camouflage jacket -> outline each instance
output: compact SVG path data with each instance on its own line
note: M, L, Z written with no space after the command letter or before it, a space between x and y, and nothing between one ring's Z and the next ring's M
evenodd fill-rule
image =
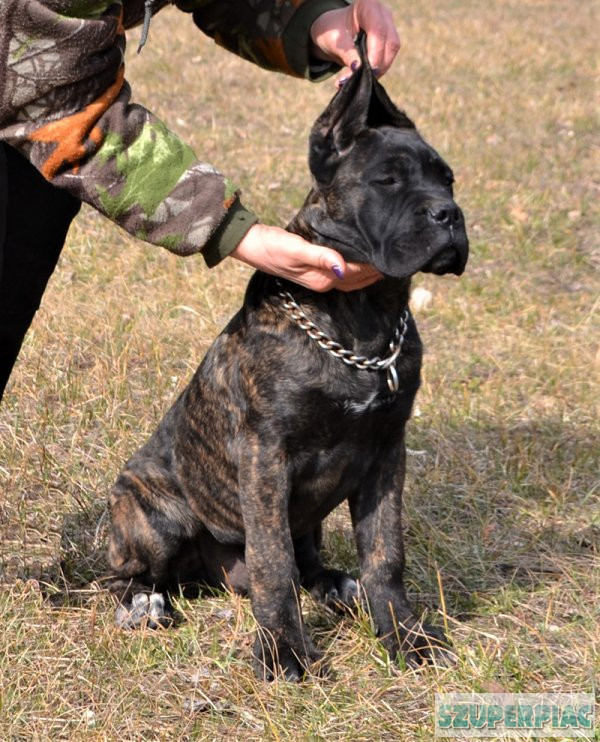
M0 139L22 152L48 180L89 204L135 236L184 256L201 251L208 265L214 265L232 250L257 218L241 205L237 187L209 164L199 161L193 151L148 110L132 101L124 70L125 29L143 21L144 0L0 0ZM322 12L345 5L344 0L175 0L180 9L191 14L197 26L223 46L260 66L298 76L315 78L331 71L331 65L311 66L308 49L310 25ZM153 0L153 13L164 7L170 0Z

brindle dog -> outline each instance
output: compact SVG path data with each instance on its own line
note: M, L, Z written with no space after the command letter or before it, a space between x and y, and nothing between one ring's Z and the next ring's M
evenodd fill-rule
M281 672L289 679L297 679L321 657L306 634L298 604L300 585L330 605L353 604L358 586L348 574L323 567L319 556L322 520L341 502L348 499L358 551L361 584L382 643L394 658L401 650L410 664L424 661L446 644L442 632L415 619L405 595L401 508L405 461L404 429L419 385L422 350L415 323L408 309L410 277L418 271L462 274L469 249L462 212L453 200L451 169L422 138L409 118L395 107L369 67L361 42L362 66L339 91L316 123L310 137L310 168L315 181L305 203L288 228L313 243L333 246L348 260L372 263L385 277L381 282L356 292L316 293L257 271L251 279L241 308L213 344L193 378L145 446L131 457L110 494L112 521L109 560L122 601L116 621L123 626L165 623L168 614L161 593L191 582L228 586L250 596L259 629L254 651L258 673L269 678Z

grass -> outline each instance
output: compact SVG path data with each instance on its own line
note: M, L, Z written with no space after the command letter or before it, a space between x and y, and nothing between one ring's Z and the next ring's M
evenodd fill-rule
M389 666L364 615L338 620L305 598L305 618L336 673L328 680L311 679L300 686L258 683L248 668L253 624L247 601L225 594L179 604L185 622L175 631L133 635L114 630L110 600L98 586L103 564L105 496L124 460L151 432L241 298L249 271L231 262L208 273L198 258L180 259L131 239L86 209L78 219L26 343L0 413L0 738L10 740L66 739L431 740L434 692L463 691L595 691L600 663L600 507L598 396L598 307L600 255L592 151L598 124L594 82L596 40L593 5L543 0L525 4L510 0L484 5L473 0L394 5L405 46L385 85L457 172L457 197L465 211L473 248L467 271L459 280L419 276L414 283L433 292L432 305L416 314L427 351L417 413L409 428L409 472L406 490L407 585L419 609L448 626L457 658L455 667L414 672ZM128 70L136 99L147 103L203 155L242 185L246 203L269 222L284 224L299 206L307 189L306 143L309 127L334 90L264 73L213 47L178 12L166 10L153 20L150 41L139 58L130 52ZM327 519L327 559L333 564L357 569L347 513L343 507Z

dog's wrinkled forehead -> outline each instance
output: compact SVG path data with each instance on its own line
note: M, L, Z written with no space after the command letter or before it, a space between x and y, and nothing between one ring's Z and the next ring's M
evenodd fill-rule
M387 127L404 131L408 140L412 140L414 144L423 143L412 121L394 105L383 87L377 80L370 67L366 53L366 37L362 31L356 41L361 60L361 66L349 79L334 97L328 106L315 123L310 136L309 165L313 175L323 186L333 176L344 155L366 132Z
M353 175L368 184L371 173L382 176L395 174L413 178L421 178L434 183L451 183L454 179L452 170L438 152L422 138L416 129L400 128L385 126L375 129L370 129L358 135L353 145L352 158L341 157L338 167L338 172L346 177Z

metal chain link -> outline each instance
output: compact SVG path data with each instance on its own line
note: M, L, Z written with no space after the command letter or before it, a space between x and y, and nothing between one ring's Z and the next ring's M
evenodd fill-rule
M355 354L352 350L344 349L341 344L333 340L330 336L318 329L314 322L310 320L300 306L289 292L284 290L278 278L276 282L279 289L278 294L282 301L282 305L301 329L321 348L348 365L364 370L387 371L388 386L392 392L398 392L398 377L395 367L395 363L401 351L408 326L409 313L408 308L403 312L389 344L389 355L383 359L378 356L371 358Z

